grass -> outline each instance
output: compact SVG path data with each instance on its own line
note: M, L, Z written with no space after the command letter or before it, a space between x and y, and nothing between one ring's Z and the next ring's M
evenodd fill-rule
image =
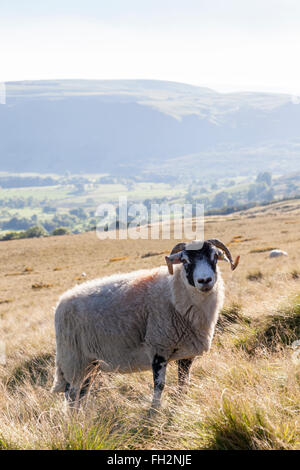
M273 250L277 248L270 246L262 248L257 248L250 251L251 254L259 253L263 253L272 251Z
M273 314L267 315L261 320L252 323L252 325L244 335L242 338L238 339L236 344L241 347L250 354L254 354L258 350L266 350L276 351L281 349L286 346L291 346L293 342L299 340L300 336L300 296L297 296L295 300L286 307L281 309Z
M298 270L294 269L291 273L292 279L296 280L300 278L300 272Z
M38 384L42 386L46 384L48 379L49 373L54 364L54 356L48 353L46 354L42 354L26 360L24 361L13 370L10 376L7 381L7 387L12 390L16 389L18 387L22 384L26 383L34 385L34 384Z
M171 366L163 408L155 418L149 418L148 411L150 396L148 385L151 374L146 373L127 376L117 375L103 378L102 387L93 389L84 408L76 415L71 415L64 407L60 397L50 395L46 386L34 381L25 380L12 390L5 389L2 400L6 399L6 408L1 417L1 448L97 450L108 449L207 449L230 450L259 449L300 449L298 416L300 409L299 386L291 363L286 356L268 358L277 364L271 370L267 367L265 358L249 363L243 352L223 352L223 358L216 362L218 352L214 349L213 357L204 361L205 373L199 377L200 367L196 365L191 386L186 397L177 397L175 389L175 367ZM286 377L282 377L283 369Z
M257 271L249 273L247 276L247 279L251 281L259 281L263 279L263 273L259 270L257 270Z
M246 400L241 399L235 402L227 398L222 401L221 412L210 418L209 423L213 435L212 443L210 448L216 450L286 450L292 448L294 444L298 444L299 440L296 425L290 426L281 421L279 426L275 427L269 417L269 415L264 407L254 406Z
M264 343L269 347L276 347L277 344L290 345L295 341L300 338L300 309L299 298L297 298L296 303L291 308L287 308L281 311L274 315L270 315L266 320L266 324L263 330L261 335Z
M86 402L77 415L70 414L64 404L63 396L50 394L53 377L55 343L53 317L53 310L60 294L82 280L81 272L87 273L83 281L113 273L153 267L163 263L165 254L175 244L168 240L98 240L94 233L2 242L0 246L0 265L1 287L0 317L1 339L6 345L7 363L0 367L0 449L263 449L300 449L300 362L293 360L296 351L291 345L300 338L299 278L290 275L299 269L297 254L300 248L299 231L299 218L295 212L273 215L272 207L254 219L249 219L249 212L237 217L213 217L214 224L206 224L206 238L219 238L227 244L237 234L249 241L231 246L232 256L241 255L240 266L232 273L226 263L220 263L226 289L226 301L217 326L217 330L210 352L197 359L193 365L191 385L184 397L177 394L177 372L175 364L168 365L166 386L163 397L163 407L155 417L150 418L148 413L152 392L152 372L146 372L127 375L109 374L97 377ZM282 246L290 255L284 259L269 259L263 253L249 254L257 246L267 246L270 231L273 235L272 243ZM247 275L262 272L259 282L249 282ZM291 222L288 235L281 233L282 223ZM53 286L49 288L32 289L34 284ZM108 261L113 258L121 259L120 263ZM157 256L142 256L149 253Z
M226 331L232 331L232 327L236 325L241 325L245 324L247 325L251 323L251 319L242 313L242 305L235 303L223 308L219 316L218 322L216 326L216 333L223 333Z

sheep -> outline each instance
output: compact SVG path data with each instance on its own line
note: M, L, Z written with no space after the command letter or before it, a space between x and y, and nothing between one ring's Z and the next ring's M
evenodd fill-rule
M277 249L272 249L274 250L270 251L269 256L271 258L283 256L287 256L287 252Z
M218 313L223 306L224 296L224 284L216 261L220 259L230 262L232 270L237 267L240 257L234 262L227 247L216 238L202 242L179 243L172 250L170 255L165 257L166 266L123 274L118 274L86 282L73 288L62 295L58 303L55 313L56 345L56 372L52 392L65 392L65 397L70 406L77 408L90 386L90 377L87 372L94 363L101 371L127 373L153 369L154 390L151 409L156 410L160 407L162 392L164 388L167 363L177 361L179 390L184 390L189 381L190 371L194 358L209 350L218 318Z

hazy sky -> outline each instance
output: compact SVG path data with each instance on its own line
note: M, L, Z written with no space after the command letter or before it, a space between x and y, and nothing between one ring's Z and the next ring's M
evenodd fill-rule
M0 0L0 81L35 79L78 78L113 79L145 78L176 81L214 88L221 91L242 90L282 91L300 95L300 0L42 0Z

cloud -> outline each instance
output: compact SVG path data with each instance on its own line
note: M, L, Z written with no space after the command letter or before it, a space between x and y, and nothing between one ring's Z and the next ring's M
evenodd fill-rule
M298 60L300 39L300 4L292 0L273 0L242 2L235 0L185 1L173 0L142 2L136 0L101 2L90 0L86 2L50 2L35 2L31 1L26 2L27 7L16 1L10 3L19 5L15 13L7 9L0 20L0 34L1 80L71 78L96 78L100 79L125 78L143 78L179 81L226 90L235 89L275 90L293 93L300 93Z

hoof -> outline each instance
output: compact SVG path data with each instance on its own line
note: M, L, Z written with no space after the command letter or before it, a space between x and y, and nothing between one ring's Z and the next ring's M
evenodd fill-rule
M154 403L152 403L151 407L148 412L149 416L149 417L153 417L158 415L161 407L161 404L156 402Z

